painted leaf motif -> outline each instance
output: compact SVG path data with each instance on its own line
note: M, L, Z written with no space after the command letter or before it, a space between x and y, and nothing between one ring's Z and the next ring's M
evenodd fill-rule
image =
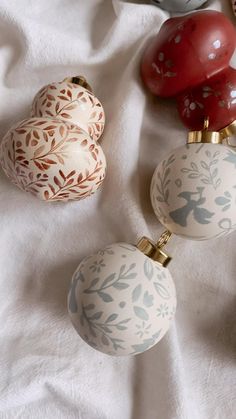
M118 282L114 284L113 287L119 290L127 289L129 286L130 285L125 283L119 282Z
M146 258L144 264L144 272L146 277L150 280L152 279L153 275L153 266L151 262L148 258Z
M147 290L144 294L143 299L143 304L147 307L151 307L153 304L153 297L154 299L153 295L149 294Z
M138 306L134 306L133 308L136 315L138 317L143 320L148 320L149 318L149 316L147 312L144 308Z
M168 290L167 290L163 284L155 282L154 285L155 288L158 294L164 299L168 299L170 298L170 294Z
M107 319L105 323L109 323L117 319L118 315L119 314L114 313L110 315Z
M109 341L107 337L105 337L107 336L103 334L101 340L104 345L108 346L109 345Z
M103 291L99 291L98 294L103 301L105 302L109 302L113 301L113 299L110 295L110 294L102 292Z
M141 294L142 288L141 284L140 284L136 286L132 293L132 302L136 302L139 298Z
M100 319L103 313L102 311L98 312L97 312L90 317L90 320L96 320Z
M107 277L103 282L101 288L105 287L105 286L114 280L116 275L117 274L113 273Z

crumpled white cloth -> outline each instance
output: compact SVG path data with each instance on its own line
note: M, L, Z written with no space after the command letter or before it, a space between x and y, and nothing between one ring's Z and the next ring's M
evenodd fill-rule
M149 184L155 167L165 154L185 141L186 131L180 123L174 104L153 97L144 90L139 75L139 65L142 52L149 38L157 33L162 23L169 17L168 13L144 2L127 2L103 0L20 0L0 0L0 132L2 137L12 124L28 115L31 102L36 91L48 82L60 80L69 75L85 74L105 108L107 123L102 142L108 164L108 174L102 189L92 197L83 201L64 204L50 204L42 202L20 191L0 171L0 419L61 419L235 419L236 415L236 321L235 262L236 234L210 242L191 242L175 237L170 246L174 258L170 267L177 287L178 305L176 320L167 336L153 349L135 358L113 358L94 351L77 336L68 318L66 304L67 289L73 272L82 258L104 246L117 241L135 242L142 234L157 239L163 230L154 216L149 199ZM206 7L222 10L231 16L230 1L208 1Z

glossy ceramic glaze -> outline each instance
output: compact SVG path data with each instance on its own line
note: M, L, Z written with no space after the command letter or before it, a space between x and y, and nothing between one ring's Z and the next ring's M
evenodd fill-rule
M73 325L82 339L95 349L110 355L134 355L146 351L158 342L165 334L169 328L176 309L176 295L174 283L168 270L147 257L134 246L126 243L116 243L83 260L79 266L73 277L68 297L68 308Z
M165 22L157 35L150 43L145 50L142 60L141 67L141 74L145 84L151 92L157 95L165 97L176 96L188 89L191 89L201 84L215 75L219 72L227 69L236 45L236 31L230 20L222 13L210 10L191 13L184 16L170 19Z
M235 175L236 163L236 153L227 147L222 145L204 144L191 144L172 151L157 167L154 173L151 184L151 199L153 208L157 217L164 226L170 231L185 238L196 240L204 240L217 237L228 234L236 229L236 179Z
M50 84L42 88L37 94L34 99L32 107L31 116L48 117L55 117L80 127L89 134L92 139L97 140L99 139L103 131L105 122L105 114L101 102L97 99L95 95L80 85L66 81L59 82Z
M185 12L193 10L198 8L203 5L207 1L205 0L151 0L152 3L160 7L165 10L173 12Z

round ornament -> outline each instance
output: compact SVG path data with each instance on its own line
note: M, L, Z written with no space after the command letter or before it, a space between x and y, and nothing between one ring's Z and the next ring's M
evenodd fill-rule
M192 130L200 130L204 123L205 115L208 115L209 119L209 128L214 131L218 131L232 123L236 118L236 70L229 68L226 71L215 76L198 87L182 94L177 98L179 115L185 126Z
M106 159L101 147L94 139L98 138L103 130L104 116L101 106L94 96L85 88L73 82L64 81L60 83L53 83L42 90L36 95L31 113L32 117L21 121L9 130L2 140L0 147L0 162L5 173L13 183L23 190L32 194L43 200L50 201L65 201L82 199L94 193L102 183L106 172ZM82 78L76 78L80 83ZM100 119L99 112L103 115Z
M165 334L169 328L176 309L176 291L171 275L167 268L149 258L136 247L126 243L116 243L83 260L79 266L73 277L68 297L68 309L73 325L82 339L95 349L110 355L135 355L147 350L156 344Z
M91 138L95 140L99 139L104 129L105 119L105 114L101 103L91 91L91 88L85 80L85 79L80 76L53 83L43 87L36 95L33 102L31 114L32 117L55 117L78 126L88 133Z
M153 94L165 97L176 96L188 89L191 89L201 84L218 73L227 69L236 45L236 34L234 26L228 18L222 13L210 10L191 13L185 16L172 18L166 21L162 26L158 34L146 49L142 59L141 68L141 74L144 82L147 87Z
M34 195L39 198L50 202L55 201L61 201L76 200L84 198L94 193L101 184L105 176L106 170L106 159L101 147L92 140L87 133L77 126L61 120L43 117L24 120L8 131L4 137L0 146L0 162L5 173L12 182L21 189Z
M186 12L191 11L198 8L203 5L207 1L205 0L151 0L152 3L160 7L165 10L172 12Z
M197 240L204 240L218 237L228 234L236 229L236 213L235 209L236 193L236 182L235 178L236 158L236 153L229 148L221 144L201 144L195 143L183 146L175 150L166 157L157 167L154 173L151 184L151 200L154 211L157 217L164 226L171 232L188 239Z

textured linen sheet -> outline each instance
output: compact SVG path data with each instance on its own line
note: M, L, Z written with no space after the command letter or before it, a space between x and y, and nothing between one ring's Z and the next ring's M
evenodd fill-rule
M169 14L147 3L100 0L0 0L0 132L2 137L12 124L28 116L31 102L35 93L45 84L78 74L85 75L105 107L107 124L101 144L106 154L108 166L107 178L99 192L82 202L50 204L42 202L20 191L0 172L0 387L0 418L47 419L236 419L236 311L235 307L236 263L236 234L208 242L191 242L176 237L168 247L174 258L169 267L177 287L178 305L176 319L166 337L153 349L135 358L113 358L94 351L77 336L67 315L66 300L70 279L81 258L115 241L135 242L142 234L157 239L163 229L153 214L149 197L149 187L152 173L165 154L185 141L186 131L180 122L173 102L160 100L149 95L142 86L139 75L140 59L147 40L156 33ZM234 20L229 0L207 2L206 7L223 11Z

